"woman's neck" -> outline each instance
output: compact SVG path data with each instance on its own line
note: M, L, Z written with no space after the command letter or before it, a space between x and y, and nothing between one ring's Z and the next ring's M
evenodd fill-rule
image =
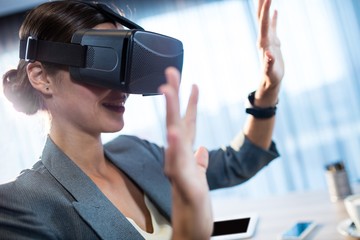
M60 130L55 127L51 127L49 135L54 142L69 158L85 172L89 174L95 174L101 172L102 170L107 164L101 139L101 134L93 135L79 131L73 130L70 131L65 129Z

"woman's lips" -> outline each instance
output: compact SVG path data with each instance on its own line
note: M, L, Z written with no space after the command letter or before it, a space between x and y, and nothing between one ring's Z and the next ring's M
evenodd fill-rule
M103 103L102 105L109 110L115 112L120 113L124 113L125 109L124 104L125 106L125 102L118 102L116 103Z

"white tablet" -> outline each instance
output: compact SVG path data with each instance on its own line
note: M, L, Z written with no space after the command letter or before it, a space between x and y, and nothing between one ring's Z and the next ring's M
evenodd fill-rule
M219 218L215 218L214 224L214 228L213 233L211 239L213 240L217 240L236 239L249 238L253 236L255 232L258 220L258 214L254 213L249 213L245 214L241 214L223 217Z

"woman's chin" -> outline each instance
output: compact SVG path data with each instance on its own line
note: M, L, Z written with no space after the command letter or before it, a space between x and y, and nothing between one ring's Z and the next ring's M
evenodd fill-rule
M105 129L104 128L102 132L105 133L113 133L121 131L124 127L124 124L110 124L106 126Z

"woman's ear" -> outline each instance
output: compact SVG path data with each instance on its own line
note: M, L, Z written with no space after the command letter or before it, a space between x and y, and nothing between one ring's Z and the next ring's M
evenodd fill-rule
M39 91L45 95L51 95L52 93L52 88L51 90L52 85L48 75L41 62L35 61L36 62L31 62L27 65L26 69L29 80L32 86Z

